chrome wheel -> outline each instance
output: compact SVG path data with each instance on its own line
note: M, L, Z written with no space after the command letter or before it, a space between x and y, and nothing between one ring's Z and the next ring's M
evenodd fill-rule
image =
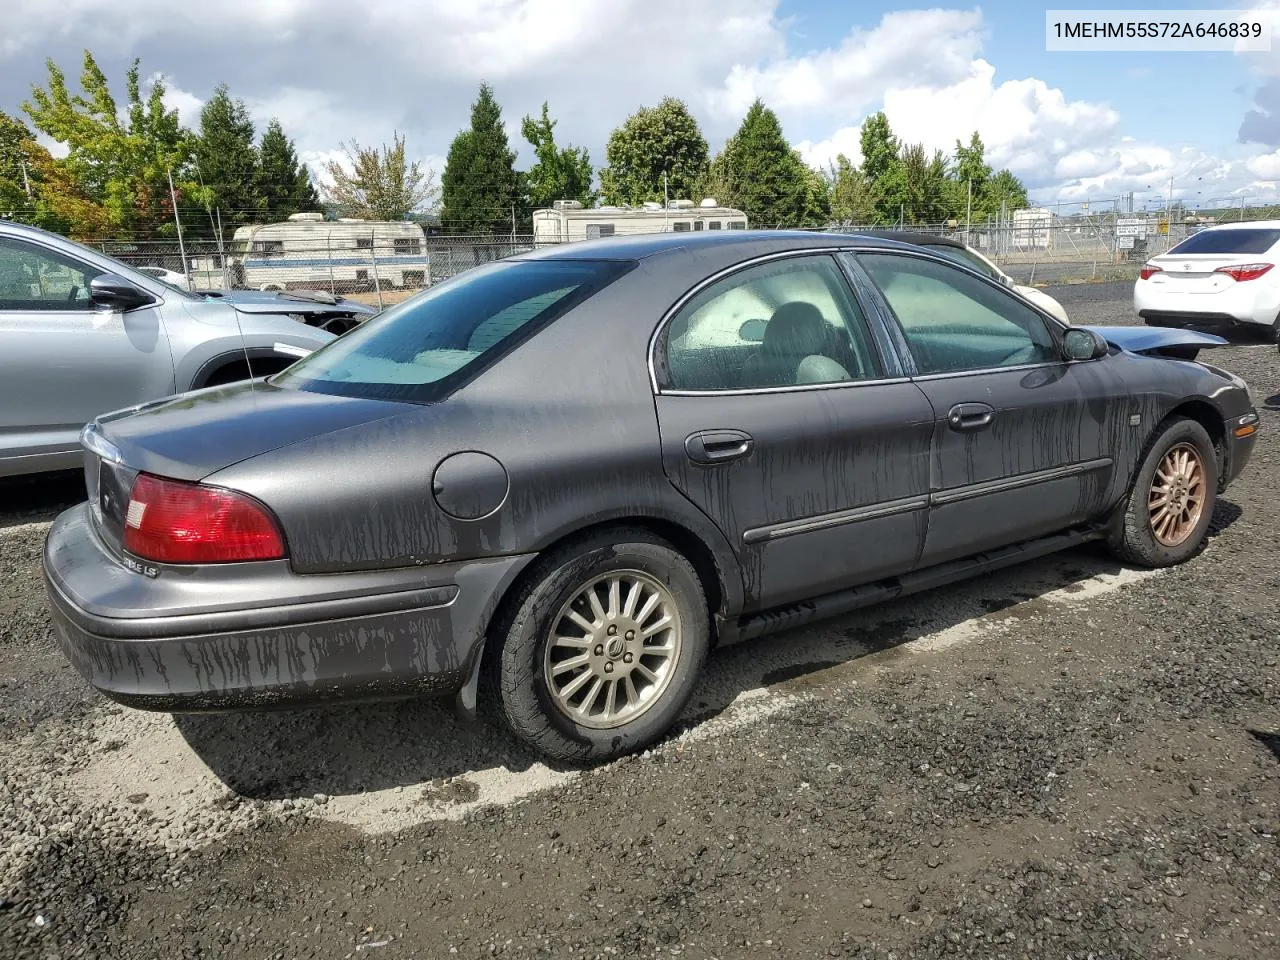
M1193 534L1201 518L1205 502L1205 471L1200 452L1191 443L1181 442L1172 447L1164 456L1157 467L1149 493L1148 510L1152 532L1158 542L1167 547L1178 547Z
M614 571L591 580L565 604L552 622L552 632L545 645L543 667L545 684L557 708L575 724L598 729L617 727L637 719L658 701L672 679L681 652L682 630L680 615L671 592L656 578L637 570Z

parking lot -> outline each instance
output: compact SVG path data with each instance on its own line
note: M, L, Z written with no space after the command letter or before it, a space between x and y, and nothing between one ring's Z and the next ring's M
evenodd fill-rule
M730 650L714 659L679 731L645 754L587 771L545 765L490 722L463 724L448 703L414 702L270 713L173 717L118 708L91 692L57 652L45 611L38 556L49 519L82 494L74 476L0 484L0 957L692 957L1280 957L1280 574L1276 490L1280 488L1280 357L1272 344L1230 346L1207 358L1247 379L1264 427L1252 464L1220 501L1206 552L1182 567L1156 572L1121 567L1093 546ZM1131 283L1050 287L1077 324L1131 323Z

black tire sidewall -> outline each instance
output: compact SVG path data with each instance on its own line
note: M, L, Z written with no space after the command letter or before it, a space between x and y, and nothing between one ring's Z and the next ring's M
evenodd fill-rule
M709 647L709 619L704 590L697 574L685 558L658 539L629 535L615 543L589 543L551 563L515 614L502 648L498 684L505 719L519 737L541 750L565 760L587 760L625 755L658 739L676 721L694 691ZM554 616L586 582L611 571L633 569L650 575L669 589L681 615L682 649L673 676L660 701L631 723L611 729L592 729L575 724L555 706L543 675L542 663Z
M1161 431L1151 445L1134 481L1125 518L1125 545L1145 563L1155 566L1168 566L1183 562L1196 554L1203 546L1216 504L1219 469L1217 454L1210 436L1201 424L1188 418L1180 418L1173 421ZM1177 547L1166 546L1157 540L1151 526L1147 504L1147 496L1160 462L1172 446L1188 441L1199 451L1206 476L1206 502L1194 534Z

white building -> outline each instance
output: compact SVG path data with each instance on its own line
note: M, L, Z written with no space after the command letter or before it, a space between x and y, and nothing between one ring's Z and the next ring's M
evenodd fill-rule
M747 228L747 217L741 210L719 206L714 198L706 198L697 206L690 200L673 200L665 208L661 203L651 202L637 208L609 206L586 209L579 201L556 201L551 209L541 209L533 213L534 242L538 244L568 242L620 235Z
M346 219L326 221L321 213L298 213L283 222L239 227L235 232L228 251L228 266L233 285L262 290L337 288L345 290L373 289L375 277L382 288L426 286L430 267L422 227L411 222ZM194 273L222 273L218 266L193 263Z

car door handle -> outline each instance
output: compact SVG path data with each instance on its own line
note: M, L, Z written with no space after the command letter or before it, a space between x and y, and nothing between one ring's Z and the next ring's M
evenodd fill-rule
M732 461L747 455L751 451L754 442L751 436L739 430L706 430L693 433L687 437L684 444L687 456L694 462L704 464L716 464Z
M972 431L984 429L992 423L995 413L994 408L987 404L979 402L967 402L954 405L950 410L948 416L948 423L951 429L958 431Z

